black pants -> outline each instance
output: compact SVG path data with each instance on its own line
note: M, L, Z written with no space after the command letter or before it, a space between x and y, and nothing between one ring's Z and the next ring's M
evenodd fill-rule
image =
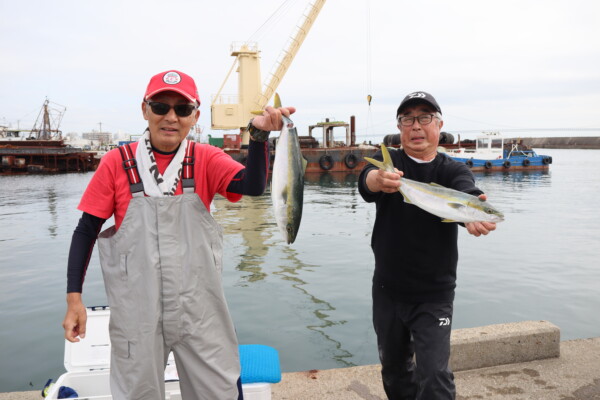
M453 302L436 304L431 303L411 304L396 301L388 290L375 283L372 290L373 302L373 321L378 343L379 355L382 366L382 378L385 391L389 400L455 400L454 376L449 368L451 323L453 310Z

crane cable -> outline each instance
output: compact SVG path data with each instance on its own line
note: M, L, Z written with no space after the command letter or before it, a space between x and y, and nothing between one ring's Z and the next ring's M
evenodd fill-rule
M271 30L289 9L293 3L298 0L285 0L265 21L260 27L256 29L254 33L244 42L245 46L254 41L258 42L261 39L269 32L265 27L269 24ZM233 62L226 77L214 98L212 102L213 104L217 102L220 95L231 74L237 65L239 60L237 56L233 61ZM265 30L260 36L259 32L265 28ZM270 24L269 23L270 20L274 20L277 21ZM259 36L254 40L252 39L256 36Z
M299 0L284 0L277 8L250 37L246 40L245 44L248 45L252 42L258 43L279 25L292 8L297 4ZM263 93L267 90L265 83L263 81L262 86L261 93ZM264 96L261 94L257 97L257 101ZM232 68L236 65L234 61L234 65Z
M263 37L267 35L269 30L273 29L283 17L289 10L297 0L285 0L265 21L260 27L255 30L255 31L246 42L247 43L254 41L259 42ZM260 34L259 33L262 29L264 32Z
M368 108L367 113L367 117L366 132L367 136L369 136L373 124L372 117L371 107L372 97L372 74L371 39L371 33L370 0L366 0L366 44L366 79Z

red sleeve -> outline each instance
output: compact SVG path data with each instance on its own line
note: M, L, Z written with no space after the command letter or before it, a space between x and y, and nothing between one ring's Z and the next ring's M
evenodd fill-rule
M245 169L243 165L234 160L222 150L216 147L205 144L196 144L196 165L195 174L197 175L196 182L196 191L208 209L216 193L220 194L231 202L235 202L240 200L243 195L227 192L227 188L232 179L240 170Z
M123 168L121 155L118 149L113 149L103 156L98 168L95 172L84 193L78 207L79 210L103 219L109 219L114 213L116 229L118 229L125 215L129 202L132 198L127 177ZM134 154L138 144L132 144L131 147Z

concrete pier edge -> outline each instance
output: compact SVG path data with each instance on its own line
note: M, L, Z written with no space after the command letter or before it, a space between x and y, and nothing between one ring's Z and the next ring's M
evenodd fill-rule
M547 321L524 321L520 322L453 330L452 335L452 347L451 364L456 375L458 393L457 400L480 399L556 399L583 400L600 399L600 338L584 339L560 342L560 328ZM333 399L386 399L382 386L379 364L346 368L283 373L282 381L272 385L272 400ZM29 392L0 393L0 400L31 400L40 398L40 390Z
M559 327L547 321L542 320L490 325L481 327L452 330L451 340L451 355L450 364L453 371L463 371L500 365L517 363L556 357L560 357L560 331Z

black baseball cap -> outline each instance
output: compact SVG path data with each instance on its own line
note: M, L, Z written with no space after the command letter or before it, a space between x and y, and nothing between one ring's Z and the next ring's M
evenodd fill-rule
M420 91L416 91L418 92L413 92L407 95L402 101L399 106L397 110L397 117L401 114L404 109L410 105L421 102L422 103L426 103L432 106L435 110L441 114L441 109L434 97L430 94L426 92Z

